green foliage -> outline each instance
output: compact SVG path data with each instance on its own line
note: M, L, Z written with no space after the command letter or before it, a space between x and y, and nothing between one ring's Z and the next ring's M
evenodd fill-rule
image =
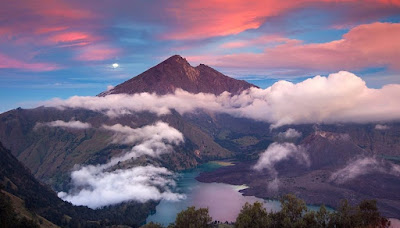
M390 226L390 221L387 219L381 216L378 210L375 200L365 200L361 202L358 206L353 207L349 204L347 200L343 200L340 206L336 212L331 216L331 223L337 227L374 227L385 228Z
M267 213L261 203L257 202L252 205L247 203L243 207L236 220L235 227L245 228L256 227L268 228L272 227L295 228L326 228L330 227L339 228L350 228L354 227L365 228L386 228L390 226L390 222L385 218L380 215L375 200L365 200L356 206L351 206L347 200L342 201L340 206L336 212L330 213L323 204L318 211L308 211L304 201L290 194L282 197L280 200L282 207L281 211Z
M201 208L197 210L193 207L189 207L189 208L179 213L176 218L175 223L170 227L179 228L206 228L211 227L211 223L212 219L209 215L208 210L208 208Z
M262 228L266 227L270 224L268 214L263 206L263 204L259 202L255 202L253 205L246 203L241 210L241 211L237 218L235 223L235 227L240 228L245 228L249 227L256 228Z
M162 224L156 223L151 222L146 224L142 226L140 227L142 228L161 228L164 226L160 225Z
M283 196L280 200L282 209L279 213L281 214L282 220L282 226L285 227L302 227L304 224L303 217L303 213L307 211L306 203L302 200L297 198L296 196L291 194L288 194Z

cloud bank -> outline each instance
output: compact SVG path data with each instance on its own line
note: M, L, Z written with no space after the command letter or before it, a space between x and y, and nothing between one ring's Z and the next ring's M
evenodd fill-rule
M78 171L73 172L71 176L74 189L67 193L61 192L57 195L64 200L70 202L75 205L84 205L94 209L109 205L117 204L122 202L131 201L145 202L149 200L175 200L184 199L183 195L174 193L170 190L175 186L175 181L173 180L174 174L163 167L145 166L141 166L123 170L118 170L110 172L104 172L86 167L84 167Z
M35 128L46 126L51 127L72 128L70 129L87 129L92 127L90 123L85 123L80 121L76 121L72 120L67 122L61 120L57 120L56 121L41 123L37 123L35 126Z
M112 170L113 167L119 163L145 155L152 157L157 157L162 154L172 151L172 145L177 145L183 141L183 135L177 130L162 122L157 123L139 128L133 129L129 127L118 124L111 126L103 125L103 129L114 132L112 143L123 144L134 144L132 149L121 156L114 157L108 162L104 164L83 166L71 173L71 183L74 187L67 193L62 191L57 195L64 200L70 202L75 205L84 205L94 209L108 205L116 204L128 201L132 201L145 202L149 200L177 200L182 199L186 196L172 192L172 190L175 185L175 174L162 167L155 167L151 165L145 166L140 166L128 169L120 169Z
M265 89L252 88L234 96L226 92L218 96L201 93L195 95L179 89L174 93L162 96L148 93L142 93L130 95L126 94L114 94L103 97L83 97L75 96L65 100L55 99L42 103L48 107L69 108L78 108L87 109L104 113L112 117L146 111L161 115L169 114L173 109L182 114L202 109L222 113L226 113L238 117L243 117L270 123L275 127L291 124L324 123L344 123L348 122L361 123L400 120L400 84L390 84L378 89L368 88L361 78L349 72L341 71L327 77L317 76L296 84L286 81L280 81Z

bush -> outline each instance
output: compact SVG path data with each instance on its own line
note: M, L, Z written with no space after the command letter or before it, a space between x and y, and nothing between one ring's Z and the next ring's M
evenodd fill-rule
M255 202L253 205L246 203L241 210L241 211L238 216L235 223L235 227L240 228L261 228L268 227L270 222L269 221L268 214L263 206L264 205L260 202Z
M211 223L212 219L209 215L208 210L208 208L201 208L197 210L193 207L189 207L188 209L181 212L177 215L175 222L175 224L172 224L172 227L177 228L206 228L211 227Z
M151 222L142 226L140 227L143 228L160 228L164 227L160 224Z

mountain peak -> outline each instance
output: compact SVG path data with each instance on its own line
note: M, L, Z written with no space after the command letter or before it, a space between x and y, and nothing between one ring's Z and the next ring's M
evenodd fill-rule
M179 55L174 55L163 61L164 62L168 62L172 63L174 62L182 64L186 64L190 65L187 61L186 59Z
M243 80L237 80L224 75L212 68L203 64L193 68L187 61L186 59L179 55L173 55L159 64L123 83L118 85L113 89L99 94L99 96L105 96L109 94L117 94L124 93L131 94L144 92L155 93L160 95L172 93L179 88L192 93L210 93L218 95L225 91L227 91L233 94L237 94L251 87L257 87Z

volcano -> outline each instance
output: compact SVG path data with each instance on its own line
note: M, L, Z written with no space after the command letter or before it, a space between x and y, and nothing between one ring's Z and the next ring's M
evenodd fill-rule
M161 95L172 93L177 89L182 89L191 93L209 93L218 95L226 91L232 94L238 94L244 90L256 86L243 80L239 80L229 77L206 65L201 64L196 67L192 67L187 61L186 59L178 55L174 55L157 65L108 91L103 92L98 96L105 96L109 94L119 94L123 93L130 94L145 92L154 93Z

